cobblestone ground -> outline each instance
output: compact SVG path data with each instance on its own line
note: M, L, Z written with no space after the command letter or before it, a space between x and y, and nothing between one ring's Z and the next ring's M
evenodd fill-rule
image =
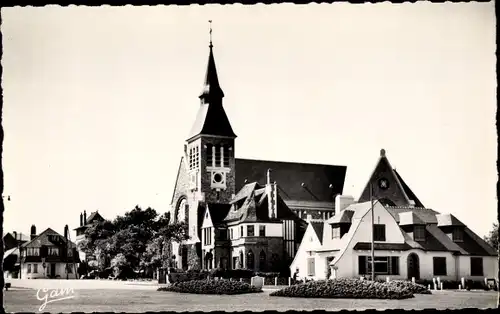
M47 303L41 312L92 312L96 311L131 312L158 311L211 311L220 310L224 311L303 310L321 309L326 310L355 309L385 309L398 308L410 310L431 308L442 309L481 308L495 308L497 304L497 293L480 291L437 291L430 295L416 295L415 298L404 300L370 300L348 299L301 299L274 297L269 296L272 287L267 287L263 293L229 296L181 294L166 292L156 291L157 285L153 283L102 282L97 281L84 284L80 281L75 286L70 294L73 298ZM13 284L13 288L8 291L4 291L4 307L7 312L39 312L40 306L44 303L43 296L50 291L44 292L43 288L51 288L45 283L34 279L29 285L34 287L19 287L27 284ZM65 289L70 287L70 281L65 284L53 281L50 286Z

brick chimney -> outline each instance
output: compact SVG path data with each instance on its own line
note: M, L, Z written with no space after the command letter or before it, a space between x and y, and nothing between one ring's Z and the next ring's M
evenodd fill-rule
M80 213L80 227L83 226L83 213Z
M336 215L346 208L350 205L354 203L355 203L354 199L352 196L344 195L337 195L335 199L335 215Z
M36 231L36 227L37 226L33 225L31 227L30 239L32 240L37 236Z
M84 215L83 220L85 226L87 223L87 219L86 210L84 210Z
M266 192L268 196L268 212L269 218L276 218L277 216L277 186L276 182L272 183L271 182L271 175L272 169L268 169L267 172Z
M68 234L69 230L68 225L65 225L64 230L64 237L67 241L68 238Z

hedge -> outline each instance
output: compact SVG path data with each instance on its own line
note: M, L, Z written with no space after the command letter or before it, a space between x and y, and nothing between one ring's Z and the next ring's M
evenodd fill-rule
M182 293L203 294L224 294L228 295L263 292L262 290L250 285L251 284L236 281L222 280L193 280L181 282L173 283L165 287L158 288L158 291L165 291Z
M314 281L290 286L280 290L272 292L271 296L293 297L314 298L348 298L371 299L405 299L414 297L413 292L404 287L400 287L393 285L357 279L339 278L341 279Z

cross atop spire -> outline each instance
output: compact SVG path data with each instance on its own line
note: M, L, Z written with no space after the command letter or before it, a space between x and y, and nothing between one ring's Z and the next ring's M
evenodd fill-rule
M213 47L212 42L212 20L207 21L210 23L210 28L209 32L210 38L210 42L209 47L211 48Z

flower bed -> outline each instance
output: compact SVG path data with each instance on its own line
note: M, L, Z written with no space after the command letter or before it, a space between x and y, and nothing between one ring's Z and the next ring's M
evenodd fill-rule
M288 287L271 293L271 296L293 297L314 298L351 298L374 299L401 299L412 298L413 294L409 289L392 285L364 280L341 278L337 279L324 281L313 281Z
M262 292L262 290L250 285L251 284L236 281L222 280L194 280L190 281L178 282L170 284L166 287L162 287L157 290L160 291L166 291L182 293L203 294L225 294L229 295Z
M410 291L414 294L431 294L431 292L426 286L409 281L399 280L393 280L395 281L391 281L386 285L392 286L397 289L406 289Z

